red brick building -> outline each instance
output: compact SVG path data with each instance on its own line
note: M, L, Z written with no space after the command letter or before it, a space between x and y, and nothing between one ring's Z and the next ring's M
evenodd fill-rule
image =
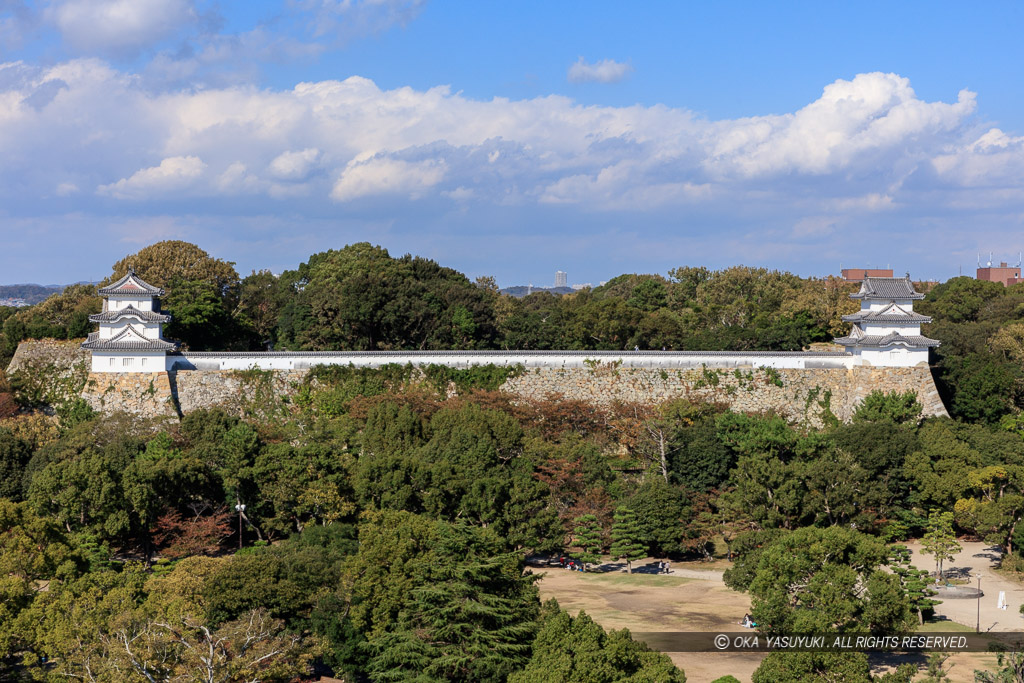
M976 279L995 282L1000 282L1006 286L1012 285L1020 282L1024 282L1021 278L1021 268L1019 265L1015 266L1010 266L1005 262L1001 262L998 267L994 266L979 267L977 270Z
M841 275L844 280L851 282L860 282L869 277L876 277L893 278L893 269L883 269L845 268L841 270Z

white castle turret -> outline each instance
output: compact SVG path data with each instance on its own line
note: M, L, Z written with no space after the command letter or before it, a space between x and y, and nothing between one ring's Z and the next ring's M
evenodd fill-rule
M850 296L861 301L861 309L857 314L842 316L843 321L853 323L850 335L833 340L855 356L855 364L860 365L905 367L928 364L930 348L939 346L940 342L921 335L920 324L931 323L931 318L913 311L913 301L923 299L924 295L916 291L908 275L902 278L880 277L868 277L863 280L860 291Z
M160 313L156 298L164 295L164 290L147 284L136 275L133 269L129 269L128 274L110 285L97 291L104 299L103 312L90 316L89 321L99 323L99 330L90 334L82 346L92 352L92 372L164 372L167 368L167 353L178 348L178 344L163 339L162 330L163 324L170 321L170 316Z

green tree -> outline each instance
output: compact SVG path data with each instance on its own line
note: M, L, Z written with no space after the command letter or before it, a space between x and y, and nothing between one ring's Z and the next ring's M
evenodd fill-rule
M864 422L889 422L895 424L914 424L921 419L922 408L914 391L886 393L876 389L868 395L857 407L852 418L853 423Z
M956 538L953 529L954 514L948 511L932 510L930 514L926 533L922 540L922 553L934 555L936 564L936 575L941 581L943 564L946 560L951 560L962 549Z
M620 506L615 510L613 523L610 532L611 542L610 553L612 557L626 560L628 572L632 573L632 562L644 558L647 554L648 550L641 540L643 535L635 511L625 506Z
M653 651L643 643L634 641L627 630L607 632L584 612L574 617L559 609L557 603L551 601L545 604L543 624L533 644L533 653L526 666L508 677L508 683L624 683L656 680L660 683L686 683L685 674L673 665L666 655Z
M911 552L906 546L895 545L890 547L890 558L889 565L894 573L898 576L912 609L917 613L919 624L924 624L924 612L931 610L942 601L930 599L937 593L929 587L930 583L928 572L917 568L910 562Z
M573 542L582 550L578 555L579 560L587 564L599 563L601 558L600 553L603 544L601 527L596 516L591 513L577 517L574 521Z
M810 527L796 530L779 538L763 551L750 589L753 619L770 633L819 633L853 631L869 631L874 633L899 634L909 629L910 605L897 577L880 569L887 559L887 550L881 542L860 532L838 527L822 529Z

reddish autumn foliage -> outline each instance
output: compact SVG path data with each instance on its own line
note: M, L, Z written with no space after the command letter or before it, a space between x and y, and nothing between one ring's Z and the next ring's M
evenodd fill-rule
M162 554L169 559L176 559L196 555L208 555L217 552L223 542L232 532L231 516L225 507L205 515L206 509L202 509L190 517L183 517L177 510L168 510L158 518L153 534L155 543L162 548Z
M18 406L12 394L8 393L0 393L0 419L13 416L18 412Z

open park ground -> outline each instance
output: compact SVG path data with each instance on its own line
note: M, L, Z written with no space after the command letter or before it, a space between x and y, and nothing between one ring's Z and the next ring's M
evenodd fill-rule
M749 595L728 589L721 578L727 562L674 563L670 575L657 574L657 559L647 559L634 564L634 574L625 573L623 565L611 563L602 565L598 571L584 573L564 570L558 567L532 569L543 576L539 583L542 599L556 598L563 608L574 614L582 610L607 629L627 628L634 632L682 631L687 632L749 632L739 624L750 608ZM1018 609L1024 601L1024 585L995 572L999 555L983 543L964 542L962 552L947 567L956 571L968 569L975 580L980 573L985 594L980 601L981 631L1024 631L1024 621ZM764 655L756 653L668 653L673 662L684 670L690 683L707 683L729 673L742 681L749 681ZM923 631L974 631L979 607L978 600L946 600L936 608L937 621L926 624ZM974 670L995 667L995 655L982 653L957 653L946 662L950 683L974 683ZM916 566L933 569L931 558L919 555L920 544L910 543ZM1007 610L997 609L998 591L1007 591ZM880 673L893 664L892 660L879 658L877 662ZM910 660L923 665L925 657Z

